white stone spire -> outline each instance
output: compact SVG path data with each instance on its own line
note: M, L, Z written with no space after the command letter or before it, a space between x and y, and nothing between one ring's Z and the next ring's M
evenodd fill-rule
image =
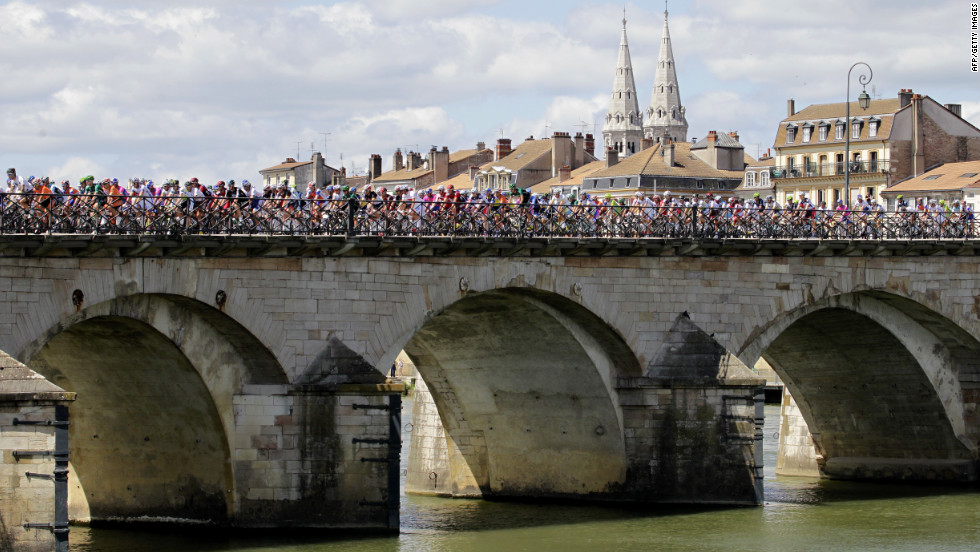
M650 103L645 114L646 123L643 128L644 137L659 142L665 135L675 142L687 140L688 125L685 115L685 109L681 104L678 84L668 26L668 13L665 8L663 34L659 55L656 76Z
M603 135L606 148L615 148L622 158L640 151L643 134L642 117L637 98L636 89L626 33L626 20L624 14L622 34L616 71L613 84L610 104L603 128Z

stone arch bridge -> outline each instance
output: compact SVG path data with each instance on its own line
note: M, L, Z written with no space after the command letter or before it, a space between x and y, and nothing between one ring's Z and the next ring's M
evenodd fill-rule
M391 428L398 387L386 384L384 375L402 349L414 359L432 397L438 427L417 427L424 450L408 484L454 496L553 497L650 502L758 503L761 497L759 380L746 367L765 357L792 391L812 432L824 475L836 478L977 481L980 440L980 286L977 242L870 243L799 241L388 239L373 238L191 237L175 240L146 237L3 237L0 244L0 349L79 397L72 407L70 500L73 518L94 521L177 517L243 526L397 527L397 427Z

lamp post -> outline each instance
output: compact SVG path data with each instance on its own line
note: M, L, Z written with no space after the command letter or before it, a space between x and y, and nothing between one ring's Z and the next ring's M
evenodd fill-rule
M844 185L845 207L850 208L849 178L851 165L850 154L850 138L851 132L850 109L850 91L851 73L856 66L861 65L867 68L868 74L859 73L859 82L862 86L862 91L858 98L859 105L864 111L870 106L870 97L867 93L865 87L871 80L873 76L873 71L867 63L863 62L857 62L848 70L846 99L845 103L846 107L845 140L845 181Z

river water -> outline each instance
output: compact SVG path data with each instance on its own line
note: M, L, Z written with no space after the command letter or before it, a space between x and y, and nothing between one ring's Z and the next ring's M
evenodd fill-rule
M316 552L354 552L609 551L835 551L925 551L944 552L980 550L980 493L977 489L823 481L815 479L775 476L779 406L766 406L765 503L762 507L722 508L648 508L577 505L508 503L407 496L402 497L401 534L382 537L293 538L178 530L152 532L72 527L70 539L72 551L99 552L183 551ZM409 427L412 403L405 400L404 425ZM404 472L410 435L406 434L402 457Z

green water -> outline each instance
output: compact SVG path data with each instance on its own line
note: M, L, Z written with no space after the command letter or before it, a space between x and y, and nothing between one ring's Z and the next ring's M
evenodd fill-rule
M820 481L815 479L778 477L774 474L779 407L766 407L765 453L766 501L762 507L716 509L671 507L646 509L546 504L524 504L414 497L402 497L401 535L385 537L277 538L235 533L140 532L76 527L71 532L72 551L110 552L169 551L367 552L594 551L804 551L980 551L980 493L975 489ZM404 411L411 413L410 401ZM408 451L403 450L403 465Z

